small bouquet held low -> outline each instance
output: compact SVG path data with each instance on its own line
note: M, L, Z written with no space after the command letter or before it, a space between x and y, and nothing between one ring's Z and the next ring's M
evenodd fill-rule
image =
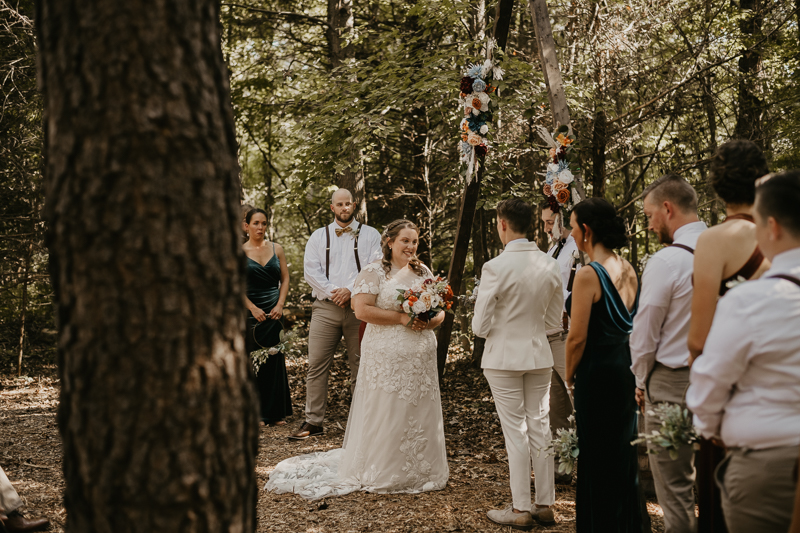
M279 344L266 348L260 348L250 353L253 365L254 371L257 374L261 365L267 362L267 361L271 355L276 355L281 352L287 350L298 337L298 333L296 328L295 328L287 332L286 330L281 330L279 334Z
M683 409L678 404L660 403L647 413L650 416L657 416L661 423L661 427L649 434L641 433L638 439L632 441L632 445L646 443L654 447L648 449L647 453L656 454L664 450L668 451L672 460L677 459L679 451L683 446L691 445L699 438L693 425L692 416L687 409Z
M450 286L445 278L438 276L434 278L428 278L406 290L398 289L398 295L397 299L401 304L402 309L411 319L410 324L416 318L427 322L441 311L450 310L454 296Z
M556 433L556 437L552 439L550 446L544 450L549 451L549 455L554 456L557 464L557 473L570 475L576 466L579 453L578 440L576 429L574 425L575 420L574 415L570 415L567 420L574 426L567 429L559 428Z

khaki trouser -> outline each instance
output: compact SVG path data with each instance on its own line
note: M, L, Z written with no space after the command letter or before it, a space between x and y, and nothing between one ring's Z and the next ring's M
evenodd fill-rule
M5 515L17 509L22 506L22 502L19 496L0 466L0 509Z
M792 477L799 451L798 445L757 450L731 448L715 473L716 482L722 492L722 507L729 533L774 532L785 532L789 530L794 504L796 485Z
M355 388L360 359L359 330L361 322L356 317L349 305L344 309L327 300L317 300L313 305L308 344L309 352L309 362L307 380L306 420L313 425L322 426L327 405L329 369L333 361L335 351L343 335L346 345L351 376L351 393Z
M562 333L548 337L554 363L553 370L551 377L550 399L549 403L550 407L550 426L553 438L556 438L558 429L568 429L571 425L567 418L572 414L574 409L572 401L567 389L565 377L566 371L565 348L567 333Z
M664 511L665 533L697 532L697 519L695 513L695 498L693 489L695 482L694 451L690 445L684 445L679 452L677 459L673 460L667 451L663 450L657 454L649 455L649 461L654 480L657 499ZM661 427L660 417L647 415L658 403L678 404L685 410L684 393L689 383L690 372L688 366L674 370L657 362L647 382L645 409L645 432L649 434ZM648 445L650 449L661 449L656 446Z

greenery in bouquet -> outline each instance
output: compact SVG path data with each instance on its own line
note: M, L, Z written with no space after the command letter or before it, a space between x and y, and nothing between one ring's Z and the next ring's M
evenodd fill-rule
M680 448L687 445L691 445L699 438L692 422L692 416L687 409L682 409L680 405L664 403L660 403L647 413L650 416L657 416L661 421L661 427L649 434L643 433L630 444L635 445L646 443L651 446L646 453L655 454L667 449L672 460L677 459Z
M402 309L410 317L412 322L416 318L427 321L434 317L441 311L451 309L454 296L452 289L445 278L438 276L434 278L428 278L406 290L397 289L398 293L397 299L401 304Z
M257 373L262 365L268 360L270 356L275 355L281 352L284 352L297 340L298 336L297 326L290 331L281 330L279 334L279 344L266 348L260 348L252 352L251 355L254 371Z
M556 437L551 440L551 445L544 450L550 452L549 455L555 456L555 460L558 465L557 472L564 474L571 474L577 463L579 452L577 432L574 426L575 418L573 414L568 419L573 426L567 429L559 428L556 433Z

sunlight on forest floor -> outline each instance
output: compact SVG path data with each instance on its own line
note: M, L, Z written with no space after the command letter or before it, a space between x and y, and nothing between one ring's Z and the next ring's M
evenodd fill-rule
M435 532L450 531L473 532L506 530L487 521L485 514L487 510L504 506L510 501L506 456L501 432L487 384L481 372L471 367L469 357L460 347L452 347L442 389L442 396L450 473L448 485L444 490L422 494L396 494L382 495L359 493L309 502L293 494L275 495L262 490L270 472L279 461L295 455L341 447L350 399L347 364L341 353L337 354L331 372L329 404L324 437L292 442L286 438L302 421L304 412L306 359L299 355L287 360L294 414L285 426L262 428L256 472L258 477L258 532ZM50 531L63 533L65 518L62 497L64 485L61 469L61 446L55 419L59 388L55 368L49 365L30 372L37 378L18 378L0 374L0 463L24 500L29 516L45 515L54 523ZM535 531L574 532L575 508L575 484L569 487L557 486L555 508L558 524L551 528L537 527ZM660 507L652 501L647 504L655 532L663 532L663 517Z

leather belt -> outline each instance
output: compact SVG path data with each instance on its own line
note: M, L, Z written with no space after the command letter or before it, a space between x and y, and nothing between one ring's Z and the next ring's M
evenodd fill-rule
M556 341L566 339L566 338L568 334L568 330L564 330L564 331L554 334L546 336L549 342Z

